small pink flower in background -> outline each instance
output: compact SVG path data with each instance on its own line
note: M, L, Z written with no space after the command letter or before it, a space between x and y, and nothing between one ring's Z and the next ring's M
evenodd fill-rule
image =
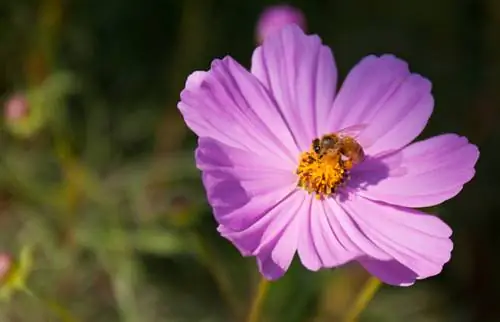
M286 272L296 254L307 269L315 271L357 261L385 283L404 286L439 273L450 258L453 244L450 238L452 231L442 220L415 209L439 204L457 195L465 183L472 179L479 152L466 138L455 134L445 134L411 143L422 132L433 110L434 103L429 80L411 72L407 63L391 55L369 56L361 60L350 72L337 92L337 70L331 50L315 35L306 35L297 25L288 25L268 37L253 53L251 71L247 70L230 57L214 61L209 71L197 71L189 76L178 106L187 124L199 137L196 160L220 233L234 244L244 256L255 256L261 273L268 279L278 279ZM359 144L365 156L357 160L343 148L329 149L326 154L321 154L314 142L332 133L353 140ZM343 129L357 129L351 133Z
M12 259L9 255L2 253L4 254L0 254L0 283L5 279L12 266Z
M4 108L4 116L6 120L11 121L16 121L21 119L27 116L28 112L28 102L24 95L20 94L15 94L8 99L5 103Z
M261 43L265 38L273 33L278 31L285 26L289 24L295 24L299 26L305 31L306 26L306 20L302 12L298 9L288 5L283 5L270 6L263 12L259 18L257 25L256 34L258 42Z

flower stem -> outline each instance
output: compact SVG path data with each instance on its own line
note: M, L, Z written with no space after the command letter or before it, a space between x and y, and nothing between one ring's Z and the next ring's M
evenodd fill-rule
M241 315L241 307L240 303L233 293L233 289L227 273L217 260L216 255L212 249L203 238L199 232L193 231L191 234L194 244L195 251L200 261L206 268L215 280L224 299L229 306L234 316L239 318Z
M355 300L345 316L343 322L352 322L357 321L359 316L366 307L382 284L376 277L370 276L365 284L361 290L356 297Z
M60 318L61 321L66 322L75 322L77 321L69 311L65 308L53 300L47 299L42 298L31 291L30 289L25 288L23 289L26 294L40 302L47 308L56 316Z
M261 322L262 311L267 293L269 288L269 283L262 275L259 282L257 291L253 299L252 305L246 322Z

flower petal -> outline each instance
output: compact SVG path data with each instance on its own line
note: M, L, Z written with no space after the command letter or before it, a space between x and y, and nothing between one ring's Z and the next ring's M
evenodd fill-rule
M418 278L417 274L395 260L385 261L376 260L368 258L364 258L357 261L371 274L375 276L383 282L390 285L401 286L409 286L413 285Z
M213 209L215 218L221 224L233 230L243 229L254 223L274 205L296 189L296 177L292 170L282 170L278 165L263 161L261 157L246 151L231 147L212 139L200 138L196 154L197 167L204 173L202 177L207 193L208 200Z
M350 214L341 206L341 201L331 198L325 200L325 208L330 209L329 216L327 217L331 227L339 241L343 245L345 249L361 255L366 254L372 258L376 258L382 260L388 260L392 258L389 254L382 250L365 235L359 228L357 224ZM344 198L338 198L342 200Z
M300 227L298 218L308 209L304 209L306 195L301 191L295 191L278 203L250 226L241 231L231 230L224 226L219 227L219 232L239 249L243 256L256 256L260 271L267 278L273 280L279 278L285 273L289 266L297 249Z
M359 247L356 246L347 235L338 218L337 215L327 203L313 199L313 197L309 195L310 207L310 211L304 214L301 226L301 236L299 240L298 253L303 265L310 270L316 271L324 266L329 268L339 266L346 263L363 254Z
M410 73L407 63L391 55L384 55L380 57L372 56L366 57L352 69L342 86L334 102L333 107L325 121L335 131L355 125L364 124L368 126L359 134L358 140L365 149L366 154L375 155L382 151L401 148L410 142L421 133L431 115L433 107L433 101L430 82L419 75Z
M256 78L230 57L226 57L222 60L215 60L208 72L195 72L187 80L185 89L181 93L181 100L178 105L186 123L199 137L206 137L215 139L227 145L258 154L263 158L291 165L295 164L299 152L288 128L268 92Z
M426 207L438 204L455 196L474 175L474 168L479 156L479 152L476 146L469 143L466 138L453 134L445 134L422 141L416 142L397 152L376 158L368 159L353 170L350 185L359 188L357 193L368 198L402 206L415 207Z
M453 245L450 239L451 230L445 223L435 216L428 215L413 209L393 206L369 200L359 196L352 195L342 202L342 207L349 213L363 233L376 245L391 256L395 260L414 272L420 278L430 277L440 273L444 264L449 261Z
M313 213L313 206L314 204L318 205L318 202L313 202L312 197L308 196L307 208L301 219L301 231L298 246L298 253L303 265L310 270L315 271L319 270L322 266L321 253L319 252L324 251L323 247L316 247L316 240L320 241L320 235L316 235L317 231L313 231L313 223L316 223L317 215L321 216L321 213ZM314 208L317 212L317 207Z
M252 67L251 71L272 94L281 112L292 132L300 150L307 150L314 138L322 135L325 129L323 121L331 107L335 96L337 77L337 71L331 50L326 46L322 45L320 38L316 35L308 36L297 26L292 24L284 27L278 32L270 36L264 41L263 45L255 50L252 59Z

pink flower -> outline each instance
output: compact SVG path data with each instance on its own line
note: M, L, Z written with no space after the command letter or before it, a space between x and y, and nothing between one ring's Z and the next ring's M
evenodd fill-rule
M187 124L199 137L196 160L220 233L234 244L244 256L255 256L261 273L268 279L277 279L285 273L296 253L307 269L314 271L338 266L351 261L357 261L385 283L404 286L440 273L444 264L449 261L452 249L451 229L437 217L425 214L412 208L433 206L454 197L474 175L474 167L479 155L478 149L465 138L455 134L445 134L411 144L423 130L432 112L434 103L430 82L421 76L410 72L405 62L391 55L369 56L363 59L352 69L337 93L337 71L332 53L317 36L306 36L298 26L290 25L266 39L254 52L250 73L230 57L214 61L208 72L198 71L189 76L178 106ZM324 158L314 150L313 140L347 128L358 130L343 134L359 143L367 156L351 168L350 162L355 160L347 151L331 149Z
M299 26L304 30L306 26L306 19L301 11L291 6L287 5L276 5L268 8L262 13L258 21L256 30L256 34L258 42L260 43L268 36L278 31L285 26L289 24L295 24Z
M9 98L6 102L4 108L4 117L9 121L16 121L21 119L26 116L27 116L28 112L28 104L27 100L24 95L20 94L16 94Z

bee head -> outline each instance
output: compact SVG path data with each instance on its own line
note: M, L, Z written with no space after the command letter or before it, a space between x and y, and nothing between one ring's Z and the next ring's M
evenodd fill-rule
M319 139L317 139L313 140L313 144L312 142L314 152L319 154L321 150L321 146L320 142L321 143Z

